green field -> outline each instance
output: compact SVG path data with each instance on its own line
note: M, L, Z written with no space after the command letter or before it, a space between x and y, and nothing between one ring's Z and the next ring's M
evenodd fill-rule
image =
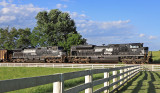
M152 51L153 60L153 64L156 64L154 63L159 64L160 64L160 51Z
M160 93L160 72L156 72L144 71L145 72L141 72L138 74L131 80L126 84L117 92L120 93Z

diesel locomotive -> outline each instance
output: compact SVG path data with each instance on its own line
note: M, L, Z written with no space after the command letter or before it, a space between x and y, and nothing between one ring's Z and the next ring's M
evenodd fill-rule
M5 62L3 61L18 62L29 62L27 61L36 62L57 63L104 63L121 62L127 64L139 64L148 63L152 62L152 53L149 54L148 47L143 47L143 43L129 43L127 44L112 44L99 46L95 45L83 45L71 46L70 51L70 53L66 54L68 53L64 51L63 47L56 46L50 47L45 47L31 48L19 50L0 50L0 61Z
M19 52L15 52L13 53L12 62L25 62L30 61L35 62L33 61L37 62L35 61L42 62L40 61L50 63L54 63L58 62L56 63L61 63L65 62L66 56L66 52L63 51L63 47L53 46L55 47L42 47L30 49L25 49Z
M71 47L70 56L69 55L68 60L69 62L78 63L83 63L100 62L121 62L127 64L139 64L148 63L152 62L152 54L151 52L149 56L148 47L143 47L143 43L129 43L127 44L110 44L106 46L105 45L101 46L91 45L85 45L73 46Z

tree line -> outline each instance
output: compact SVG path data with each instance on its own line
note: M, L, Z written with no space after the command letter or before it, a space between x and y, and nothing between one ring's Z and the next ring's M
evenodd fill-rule
M0 49L12 49L21 48L36 47L55 46L60 46L64 47L65 50L69 51L71 45L77 45L84 44L86 43L86 39L85 39L77 32L74 20L70 18L70 16L68 13L64 12L61 11L57 9L54 9L48 12L46 11L39 12L36 17L35 17L37 21L36 26L35 26L32 31L30 28L21 29L23 28L16 29L15 27L9 28L10 27L4 28L0 28Z

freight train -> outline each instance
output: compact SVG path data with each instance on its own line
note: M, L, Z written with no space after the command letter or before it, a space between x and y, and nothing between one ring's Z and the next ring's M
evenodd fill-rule
M148 47L143 47L143 43L129 43L127 44L112 44L99 46L95 45L83 45L71 46L70 51L70 53L66 54L68 53L64 51L63 47L54 46L52 47L43 47L33 48L18 50L0 50L0 61L3 62L9 61L10 62L26 62L30 61L32 62L39 61L37 62L56 63L102 63L121 62L127 64L138 64L151 63L152 61L152 53L149 54Z

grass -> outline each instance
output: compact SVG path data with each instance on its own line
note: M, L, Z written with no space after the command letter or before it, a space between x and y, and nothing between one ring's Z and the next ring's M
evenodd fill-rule
M144 71L145 72L141 72L138 74L126 84L118 91L116 92L119 93L160 93L160 72L156 72Z
M160 64L160 51L152 51L153 60L153 64L157 64L155 63Z
M31 68L25 67L0 67L0 80L14 79L19 78L29 77L40 76L45 75L49 75L57 73L63 73L77 71L83 70L85 69L80 69L76 68L72 69L73 68L67 69L69 68L62 68L64 69L60 68L51 68L35 67L29 67Z

